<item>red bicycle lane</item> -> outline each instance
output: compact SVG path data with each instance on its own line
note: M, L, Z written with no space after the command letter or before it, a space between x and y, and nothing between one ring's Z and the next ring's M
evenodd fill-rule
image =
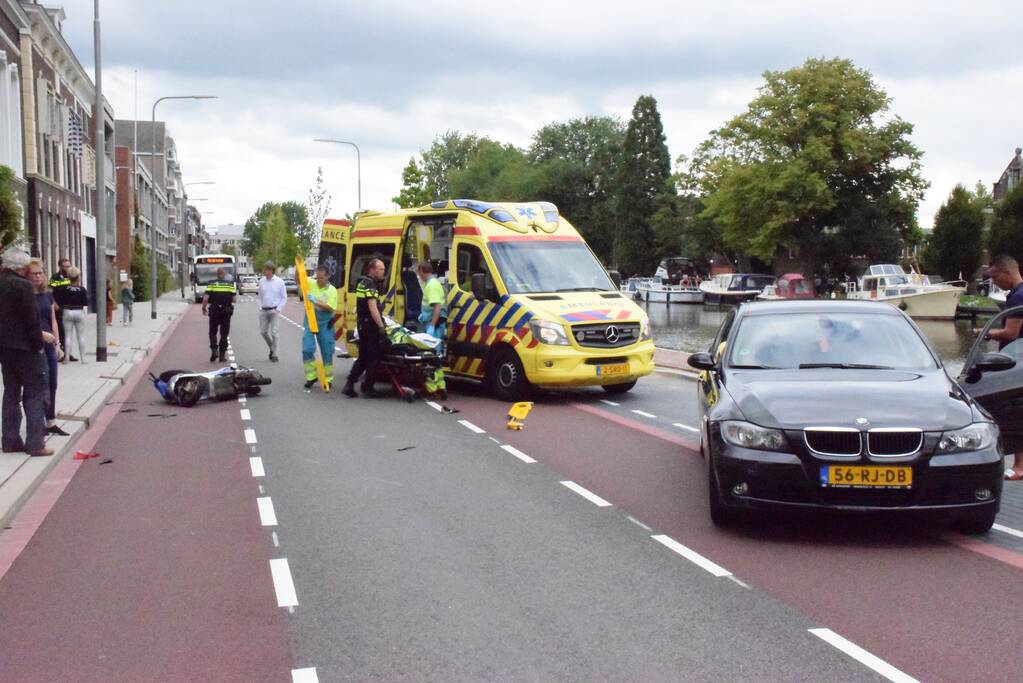
M287 680L292 667L285 634L286 618L277 605L269 567L270 547L256 507L258 485L251 473L238 402L206 403L187 409L165 403L145 379L114 397L118 411L99 436L94 448L101 456L81 463L41 524L0 581L0 681ZM175 368L208 369L206 323L197 307L190 309L153 357L152 372ZM59 479L71 463L61 463L51 476ZM35 496L46 496L46 483ZM21 513L32 510L34 498Z

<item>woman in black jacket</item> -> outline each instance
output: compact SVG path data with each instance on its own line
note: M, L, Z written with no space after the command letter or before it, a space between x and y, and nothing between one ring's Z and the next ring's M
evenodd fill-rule
M86 288L80 284L81 274L79 269L72 267L68 272L68 277L72 283L66 287L61 299L63 320L67 339L64 340L65 352L65 357L62 362L67 362L69 357L73 357L71 353L70 343L72 339L77 339L80 361L85 362L84 328L86 315L88 307L88 293Z

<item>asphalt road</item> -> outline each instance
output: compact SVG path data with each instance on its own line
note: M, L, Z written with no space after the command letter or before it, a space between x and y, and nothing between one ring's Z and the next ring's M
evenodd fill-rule
M356 399L302 388L299 326L282 320L281 363L270 364L259 336L255 304L245 301L236 308L231 344L237 362L263 370L275 380L260 397L183 409L163 405L147 385L135 390L138 412L118 415L96 448L115 462L85 462L34 538L0 583L0 680L288 680L290 670L321 680L910 680L1017 679L1018 617L1023 607L1013 588L1023 566L976 551L977 542L890 518L819 520L793 517L720 532L707 519L705 466L697 453L695 387L674 373L657 373L620 398L595 390L540 395L521 432L506 430L506 406L473 385L452 385L449 415L424 402ZM203 320L195 306L170 339L153 368L207 367ZM351 362L335 359L338 388ZM302 309L293 301L285 314L300 323Z

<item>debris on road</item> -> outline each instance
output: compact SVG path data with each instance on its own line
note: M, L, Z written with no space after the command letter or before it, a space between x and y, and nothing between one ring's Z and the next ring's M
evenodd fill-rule
M533 407L533 402L517 402L510 408L507 416L509 420L506 427L510 430L522 430L524 426L524 421Z

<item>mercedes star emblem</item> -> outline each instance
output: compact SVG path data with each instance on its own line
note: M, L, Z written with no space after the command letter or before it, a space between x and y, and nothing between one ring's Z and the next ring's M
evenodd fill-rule
M609 325L605 330L604 336L606 341L611 344L615 343L619 340L620 336L620 331L618 327L614 325Z

